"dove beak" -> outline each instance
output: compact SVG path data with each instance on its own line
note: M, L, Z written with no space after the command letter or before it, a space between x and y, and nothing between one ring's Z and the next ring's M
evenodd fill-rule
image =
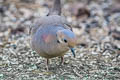
M75 59L76 54L75 56L75 52L74 48L70 48L71 51Z

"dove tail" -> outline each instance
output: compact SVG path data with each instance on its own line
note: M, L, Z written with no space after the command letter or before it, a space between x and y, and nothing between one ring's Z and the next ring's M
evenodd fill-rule
M53 5L52 9L48 15L52 15L50 14L57 15L61 15L61 0L55 0Z
M61 0L55 0L54 2L53 11L54 12L55 11L59 16L61 13Z

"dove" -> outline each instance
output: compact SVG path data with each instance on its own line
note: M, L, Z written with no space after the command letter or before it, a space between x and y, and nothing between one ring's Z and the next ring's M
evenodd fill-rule
M46 58L47 62L46 60L46 66L47 70L49 70L48 67L49 63L49 59L56 57L61 57L61 64L65 63L64 62L64 55L65 55L67 51L71 50L72 53L75 58L75 53L74 48L76 45L77 39L76 35L72 32L71 28L66 20L62 15L61 17L61 1L59 0L55 0L54 3L54 5L52 9L47 16L41 17L36 19L34 22L30 32L31 32L31 45L32 49L42 57Z

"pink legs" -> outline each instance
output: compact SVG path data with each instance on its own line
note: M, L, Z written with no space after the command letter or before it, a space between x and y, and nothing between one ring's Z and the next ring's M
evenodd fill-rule
M64 65L64 56L61 56L61 63L59 64Z
M47 59L46 63L46 67L47 71L49 71L49 67L48 69L49 63L49 59Z

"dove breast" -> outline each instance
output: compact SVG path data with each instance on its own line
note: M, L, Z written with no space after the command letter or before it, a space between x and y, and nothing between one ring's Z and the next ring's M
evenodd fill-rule
M38 28L36 32L34 34L31 39L32 39L31 42L32 49L36 51L40 56L47 58L51 58L55 57L62 56L70 49L68 48L67 48L61 45L57 42L56 32L60 30L65 29L61 26L55 26L51 25L53 26L48 26L40 28Z

